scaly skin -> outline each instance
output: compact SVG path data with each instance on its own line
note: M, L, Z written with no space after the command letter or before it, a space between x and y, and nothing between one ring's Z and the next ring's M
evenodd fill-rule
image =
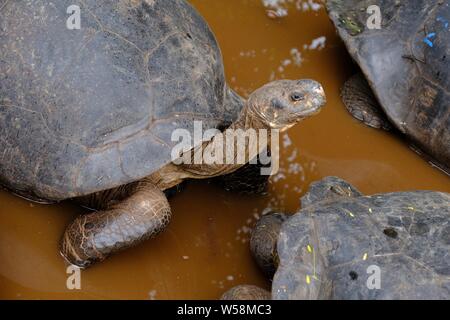
M358 73L346 81L341 91L342 100L347 109L352 115L355 118L367 125L374 128L388 131L392 130L392 126L386 116L383 112L372 91L367 81L361 73Z
M268 291L253 285L241 285L233 288L228 291L222 295L221 300L271 300L271 293Z
M277 252L277 245L279 233L282 225L287 219L287 215L280 213L272 213L262 216L255 226L252 232L250 243L251 252L259 267L269 278L273 278L274 275L278 267L279 260Z
M103 260L113 253L133 246L158 234L168 225L171 218L171 210L165 194L152 183L144 179L136 184L128 186L129 196L122 201L112 205L106 210L80 216L66 229L61 246L61 252L64 258L74 265L84 268Z

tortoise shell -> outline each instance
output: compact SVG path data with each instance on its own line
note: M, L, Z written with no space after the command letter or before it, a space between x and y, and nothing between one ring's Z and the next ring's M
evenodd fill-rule
M222 127L235 119L242 107L242 100L226 86L221 52L214 36L204 19L184 0L122 0L118 1L70 0L51 1L38 0L14 1L0 0L0 184L23 196L36 200L55 201L86 195L132 182L149 175L171 161L171 149L178 141L172 141L171 134L176 129L186 129L193 135L194 121L203 121L203 129ZM80 9L81 29L66 28L70 16L68 8L76 4Z
M303 209L283 224L278 240L279 267L273 281L272 295L275 299L450 299L450 194L428 191L403 192L365 196L348 183L338 178L330 177L312 185L311 189L302 199Z

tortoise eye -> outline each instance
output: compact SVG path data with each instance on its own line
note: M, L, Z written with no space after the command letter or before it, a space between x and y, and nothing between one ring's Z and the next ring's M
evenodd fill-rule
M299 93L293 93L291 96L291 100L295 102L301 101L305 99L305 96L303 94Z

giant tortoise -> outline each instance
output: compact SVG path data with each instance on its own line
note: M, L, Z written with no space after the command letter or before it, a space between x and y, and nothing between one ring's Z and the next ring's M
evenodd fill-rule
M450 194L430 191L400 192L365 196L350 184L336 177L329 177L312 184L309 191L301 200L303 210L290 217L282 214L274 213L263 216L256 225L251 238L252 253L260 266L270 275L276 270L272 285L272 299L279 299L431 299L450 299ZM252 286L242 287L238 290L232 290L223 297L227 299L240 299L245 291L244 299L255 298L264 299L264 295Z
M327 10L349 52L362 71L348 80L341 91L344 103L353 116L372 127L388 129L395 128L406 136L415 150L424 155L433 163L448 173L450 169L450 36L450 7L448 1L436 0L413 0L409 1L387 0L327 0Z
M154 236L165 228L171 216L170 206L163 191L175 186L186 179L204 179L234 172L243 165L235 161L225 161L223 156L210 164L197 161L209 147L217 157L220 148L234 160L238 157L237 142L225 139L228 132L244 134L247 129L286 130L306 117L317 113L325 102L324 92L320 84L312 80L281 80L268 84L257 90L245 101L226 85L221 53L215 38L207 24L191 5L182 0L122 0L118 1L70 0L50 1L42 0L0 1L0 184L17 194L36 201L47 202L75 199L85 206L101 210L77 218L67 229L62 239L61 252L67 261L80 267L86 267L114 253ZM245 139L243 146L247 161L256 157L262 146ZM180 135L174 140L173 133L178 131L195 138L178 151ZM78 12L81 18L81 28L67 28L69 20ZM227 132L204 130L228 127ZM195 127L200 124L203 128L199 138Z

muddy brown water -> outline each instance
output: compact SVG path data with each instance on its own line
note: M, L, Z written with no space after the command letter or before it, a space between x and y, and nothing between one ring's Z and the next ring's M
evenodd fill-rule
M69 291L66 286L66 266L58 252L58 243L65 227L82 209L68 203L48 206L36 205L0 191L0 298L9 299L216 299L228 288L243 283L269 287L269 282L264 279L251 258L248 247L249 230L263 210L271 208L294 213L299 207L299 199L311 182L329 175L341 176L367 194L417 189L428 189L450 192L450 179L414 153L400 138L364 126L349 116L339 98L339 90L346 78L355 71L323 8L315 10L304 1L290 1L286 6L288 15L276 20L268 18L261 0L192 0L195 6L207 20L215 33L223 51L228 82L244 96L270 80L282 78L312 78L322 82L327 93L328 104L321 114L298 125L282 137L282 156L280 173L271 179L268 196L235 196L205 182L190 183L184 191L171 200L174 217L169 229L159 237L118 255L101 264L81 273L81 290Z

